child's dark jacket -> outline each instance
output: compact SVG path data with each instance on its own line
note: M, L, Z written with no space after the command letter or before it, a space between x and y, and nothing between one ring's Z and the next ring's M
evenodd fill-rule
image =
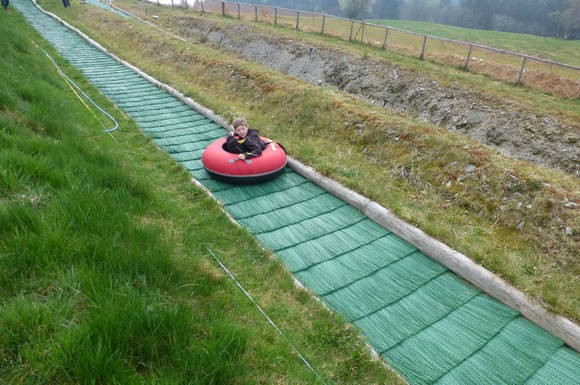
M266 144L260 139L258 130L249 129L247 135L243 139L236 135L232 136L228 136L226 142L225 147L226 151L234 153L243 153L246 158L250 158L259 156L262 154L262 150L265 149Z

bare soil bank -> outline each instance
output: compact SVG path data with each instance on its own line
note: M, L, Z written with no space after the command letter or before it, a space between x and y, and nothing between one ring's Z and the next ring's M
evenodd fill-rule
M375 105L406 113L417 118L467 135L497 149L505 155L565 171L574 175L580 175L580 124L566 124L551 116L540 116L512 100L495 99L456 83L450 86L426 75L388 62L346 53L326 47L322 48L298 40L265 33L248 25L230 25L226 28L208 20L186 17L172 19L172 28L178 28L181 35L211 42L273 69L321 86L331 86L365 99Z

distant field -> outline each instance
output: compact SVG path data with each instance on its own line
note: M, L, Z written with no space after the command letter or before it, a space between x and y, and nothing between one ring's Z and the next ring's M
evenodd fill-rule
M418 33L458 40L480 43L492 47L523 53L542 58L576 66L580 66L580 41L570 41L553 38L540 37L531 35L481 30L477 30L431 23L415 21L399 20L369 20L372 22L378 24L386 25L403 30L413 31Z
M205 0L202 7L198 1L192 6L196 11L276 25L281 27L326 35L350 41L355 41L375 47L388 50L405 56L458 68L462 68L506 83L519 84L553 95L571 99L580 98L580 71L575 69L534 60L523 61L521 56L500 53L496 51L483 48L471 47L439 39L429 39L424 43L422 34L461 41L475 42L491 47L512 51L561 63L580 67L580 42L491 31L479 31L430 23L393 20L371 20L372 24L330 16L325 17L320 13L298 12L294 10L227 1ZM147 0L154 3L159 2L183 9L187 2L167 0ZM398 29L386 31L383 25L388 25ZM141 4L138 12L147 11Z

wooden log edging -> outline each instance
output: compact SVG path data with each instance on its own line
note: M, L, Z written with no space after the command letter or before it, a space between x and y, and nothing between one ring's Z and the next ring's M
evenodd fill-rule
M463 254L451 248L445 244L431 237L418 228L407 223L379 204L341 185L337 182L318 173L313 169L294 159L289 158L289 165L297 172L319 186L346 201L370 218L404 240L415 246L424 253L476 287L497 300L520 312L523 316L554 335L562 339L565 343L576 351L580 351L580 327L568 319L564 317L550 313L540 305L535 303L521 292L490 271L479 265Z
M471 259L441 242L431 237L418 228L403 221L387 209L366 197L317 172L312 168L288 156L288 165L295 171L322 188L352 205L374 221L416 247L424 253L476 287L497 300L518 311L526 318L562 340L573 349L580 353L580 327L570 320L564 317L549 312L499 277L483 267L475 263ZM98 43L76 28L52 13L46 11L37 4L35 0L31 1L44 13L54 18L64 25L78 34L90 44L137 73L150 82L185 103L204 116L228 130L230 126L228 122L213 112L170 86L161 82L110 52Z

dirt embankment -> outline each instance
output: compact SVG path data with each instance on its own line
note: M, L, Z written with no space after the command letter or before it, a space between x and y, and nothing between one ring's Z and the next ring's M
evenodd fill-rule
M505 155L565 171L574 175L580 175L580 123L571 127L550 116L541 117L512 101L492 99L458 84L445 85L427 76L386 62L358 56L350 56L344 52L327 48L321 49L298 40L264 34L246 25L230 26L226 29L207 21L185 18L173 20L173 27L178 27L181 34L206 40L236 52L244 57L261 63L273 69L321 86L332 86L359 97L367 99L370 103L397 111L407 113L415 117L470 136L497 149Z

